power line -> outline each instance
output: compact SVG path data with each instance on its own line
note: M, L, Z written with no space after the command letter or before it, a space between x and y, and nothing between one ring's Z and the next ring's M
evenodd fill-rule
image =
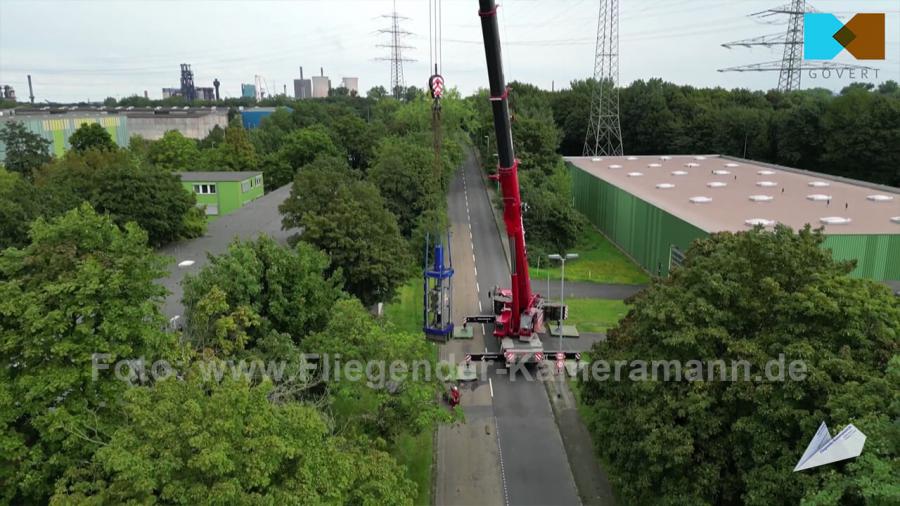
M770 19L783 15L788 15L786 32L766 35L722 44L725 48L759 46L770 47L782 45L783 49L781 62L773 61L719 69L719 72L752 72L779 71L778 90L784 92L800 90L802 70L865 69L872 69L866 66L829 62L820 62L814 63L804 62L802 53L803 43L803 16L807 13L817 11L802 0L791 0L790 4L754 13L749 16L759 19Z

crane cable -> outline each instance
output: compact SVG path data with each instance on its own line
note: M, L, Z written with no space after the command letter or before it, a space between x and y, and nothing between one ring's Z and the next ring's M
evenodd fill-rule
M441 100L444 89L444 80L440 73L442 53L442 0L429 0L429 34L430 68L434 72L429 79L429 88L433 99L432 112L433 147L435 156L433 174L439 185L442 195L444 190L443 166L441 153L442 147Z

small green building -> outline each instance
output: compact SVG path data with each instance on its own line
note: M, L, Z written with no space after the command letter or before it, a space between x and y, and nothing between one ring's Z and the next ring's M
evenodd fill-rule
M222 215L228 214L254 200L264 195L263 172L255 171L234 172L230 171L214 171L212 172L183 172L177 173L185 189L195 194L198 206L205 206L205 211L209 220L213 220Z

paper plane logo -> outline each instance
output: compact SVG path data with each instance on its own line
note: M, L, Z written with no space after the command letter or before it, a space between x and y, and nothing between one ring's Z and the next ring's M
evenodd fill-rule
M858 457L862 451L867 437L853 425L849 424L835 436L831 438L826 424L823 422L814 436L803 455L793 470L800 471L852 458Z
M805 13L804 18L804 59L811 60L830 60L834 58L845 49L855 58L859 60L885 60L885 13L856 13L845 25L835 15L828 13Z

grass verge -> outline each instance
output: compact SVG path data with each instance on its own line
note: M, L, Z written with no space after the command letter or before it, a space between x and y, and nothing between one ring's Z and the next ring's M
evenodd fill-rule
M628 313L628 308L621 300L597 299L577 299L566 299L566 303L569 307L569 317L566 323L577 327L580 332L605 332L616 325Z
M398 291L397 299L393 302L386 305L384 310L385 318L393 324L400 331L412 333L422 333L422 320L423 288L422 279L414 278L401 287Z
M432 502L433 452L433 431L429 430L416 435L405 434L400 436L392 453L397 461L407 469L407 476L417 484L418 490L418 495L415 502L416 506L430 506Z
M417 483L418 495L415 502L417 506L430 506L432 501L433 481L433 449L434 430L426 430L417 435L405 433L400 435L391 453L398 462L406 468L408 478ZM423 287L421 279L413 278L400 288L396 300L384 307L385 318L400 331L416 334L422 334L422 315ZM434 345L434 354L438 348Z
M592 226L588 226L578 242L572 250L580 255L578 259L567 262L566 269L566 280L600 283L621 284L644 284L649 283L649 277L644 271ZM540 266L536 262L530 262L532 280L545 280L549 269L550 279L560 279L560 268L557 264L547 269L546 259L542 257Z

